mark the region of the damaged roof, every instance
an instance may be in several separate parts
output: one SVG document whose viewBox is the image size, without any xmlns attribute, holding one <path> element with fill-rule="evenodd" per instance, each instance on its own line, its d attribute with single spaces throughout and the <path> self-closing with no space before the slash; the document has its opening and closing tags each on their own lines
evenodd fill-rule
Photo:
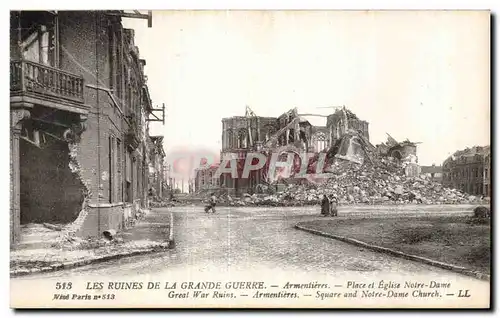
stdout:
<svg viewBox="0 0 500 318">
<path fill-rule="evenodd" d="M 454 153 L 445 160 L 445 163 L 455 160 L 458 158 L 468 158 L 473 157 L 477 155 L 486 157 L 490 155 L 490 146 L 473 146 L 475 147 L 468 148 L 461 150 L 459 150 Z"/>
<path fill-rule="evenodd" d="M 348 119 L 355 119 L 359 120 L 359 118 L 351 111 L 344 107 L 343 109 L 346 113 Z"/>
</svg>

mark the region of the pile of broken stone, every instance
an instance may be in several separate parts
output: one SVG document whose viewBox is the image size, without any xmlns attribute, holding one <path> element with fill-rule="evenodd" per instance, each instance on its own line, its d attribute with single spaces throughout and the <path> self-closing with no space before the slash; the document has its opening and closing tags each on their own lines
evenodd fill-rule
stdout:
<svg viewBox="0 0 500 318">
<path fill-rule="evenodd" d="M 337 198 L 338 202 L 345 205 L 352 204 L 474 204 L 480 202 L 480 198 L 466 194 L 458 190 L 446 188 L 439 183 L 433 181 L 424 175 L 413 177 L 405 176 L 404 165 L 388 156 L 387 158 L 378 158 L 372 162 L 361 165 L 348 161 L 335 159 L 328 169 L 328 177 L 317 182 L 311 182 L 299 185 L 289 185 L 283 192 L 274 194 L 245 194 L 243 198 L 236 199 L 226 195 L 219 197 L 219 202 L 232 206 L 250 206 L 255 205 L 276 206 L 318 205 L 324 194 Z"/>
</svg>

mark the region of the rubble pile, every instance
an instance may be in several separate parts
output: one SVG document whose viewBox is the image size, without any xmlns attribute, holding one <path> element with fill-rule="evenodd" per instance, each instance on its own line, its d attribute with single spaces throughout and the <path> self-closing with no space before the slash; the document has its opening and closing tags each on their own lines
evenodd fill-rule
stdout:
<svg viewBox="0 0 500 318">
<path fill-rule="evenodd" d="M 151 208 L 160 208 L 169 207 L 173 207 L 177 205 L 176 202 L 172 201 L 151 201 L 149 204 Z"/>
<path fill-rule="evenodd" d="M 389 157 L 379 157 L 366 164 L 361 165 L 350 161 L 335 159 L 328 169 L 328 177 L 320 182 L 310 182 L 306 184 L 295 185 L 291 184 L 282 193 L 268 194 L 246 194 L 241 198 L 233 198 L 227 194 L 219 196 L 219 203 L 234 206 L 263 205 L 268 206 L 287 206 L 310 205 L 318 204 L 323 195 L 333 195 L 338 199 L 340 204 L 407 204 L 411 203 L 432 204 L 465 204 L 478 202 L 478 197 L 469 195 L 455 189 L 444 188 L 441 184 L 431 180 L 424 175 L 413 177 L 406 176 L 404 170 L 406 164 Z"/>
<path fill-rule="evenodd" d="M 413 177 L 407 177 L 404 172 L 404 165 L 389 157 L 387 158 L 379 158 L 373 161 L 373 165 L 360 165 L 346 161 L 335 161 L 330 169 L 331 177 L 323 183 L 309 189 L 303 187 L 289 187 L 285 193 L 289 197 L 302 201 L 319 201 L 324 194 L 335 196 L 341 204 L 355 204 L 359 203 L 370 204 L 388 204 L 392 203 L 401 204 L 415 203 L 432 204 L 451 204 L 475 202 L 478 198 L 463 193 L 458 190 L 445 188 L 440 184 L 432 181 L 424 175 Z"/>
</svg>

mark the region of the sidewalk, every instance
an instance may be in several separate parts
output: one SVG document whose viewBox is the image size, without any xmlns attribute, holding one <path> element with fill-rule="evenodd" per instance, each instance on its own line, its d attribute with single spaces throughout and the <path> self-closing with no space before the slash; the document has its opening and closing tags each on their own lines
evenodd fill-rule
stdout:
<svg viewBox="0 0 500 318">
<path fill-rule="evenodd" d="M 295 227 L 301 230 L 322 236 L 335 239 L 376 251 L 442 268 L 466 275 L 485 280 L 490 280 L 490 219 L 479 220 L 471 216 L 431 216 L 403 217 L 397 218 L 344 218 L 324 219 L 300 222 Z"/>
<path fill-rule="evenodd" d="M 72 242 L 61 244 L 61 231 L 47 228 L 41 224 L 32 224 L 23 227 L 22 239 L 18 248 L 10 251 L 10 271 L 11 277 L 55 270 L 71 268 L 128 256 L 157 252 L 173 247 L 173 228 L 171 212 L 163 213 L 154 210 L 149 212 L 131 228 L 118 233 L 115 240 L 109 241 L 104 239 L 96 240 L 76 239 Z"/>
</svg>

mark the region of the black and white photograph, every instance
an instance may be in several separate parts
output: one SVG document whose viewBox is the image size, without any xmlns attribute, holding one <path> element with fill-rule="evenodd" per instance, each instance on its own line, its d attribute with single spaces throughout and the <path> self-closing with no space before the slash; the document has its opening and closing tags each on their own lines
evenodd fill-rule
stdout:
<svg viewBox="0 0 500 318">
<path fill-rule="evenodd" d="M 492 165 L 490 143 L 490 73 L 491 11 L 485 10 L 30 10 L 10 10 L 10 308 L 201 308 L 490 309 Z"/>
</svg>

